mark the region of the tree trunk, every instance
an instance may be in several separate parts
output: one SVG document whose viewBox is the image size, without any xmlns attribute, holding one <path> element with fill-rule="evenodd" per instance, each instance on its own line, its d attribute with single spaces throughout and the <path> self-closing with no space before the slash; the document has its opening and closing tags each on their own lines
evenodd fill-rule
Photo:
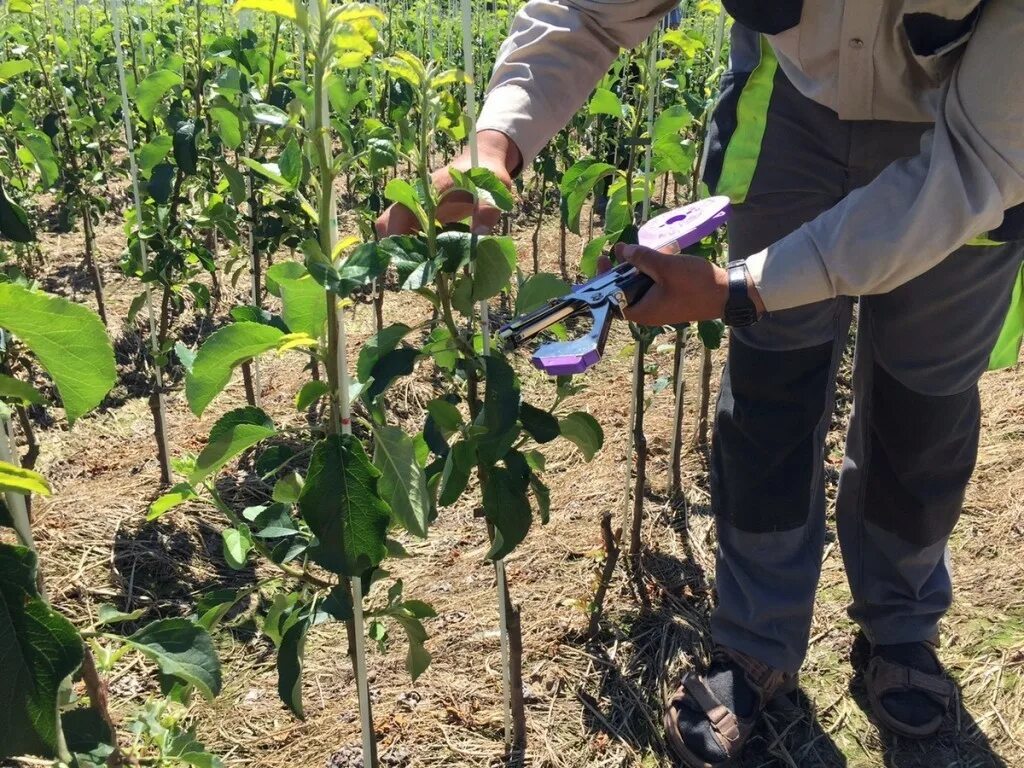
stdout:
<svg viewBox="0 0 1024 768">
<path fill-rule="evenodd" d="M 108 325 L 108 321 L 105 298 L 105 294 L 101 271 L 95 259 L 94 250 L 95 235 L 93 228 L 89 206 L 83 203 L 81 207 L 81 214 L 83 218 L 84 246 L 85 262 L 92 279 L 98 314 L 105 327 Z"/>
<path fill-rule="evenodd" d="M 695 447 L 701 450 L 705 450 L 708 444 L 709 414 L 711 394 L 712 354 L 711 350 L 705 347 L 703 351 L 703 358 L 701 374 L 701 381 L 699 409 L 694 441 Z"/>
<path fill-rule="evenodd" d="M 682 498 L 681 460 L 682 452 L 685 382 L 684 377 L 685 349 L 686 331 L 679 329 L 676 333 L 673 367 L 673 384 L 674 392 L 673 427 L 670 456 L 670 498 L 674 504 Z"/>
<path fill-rule="evenodd" d="M 636 465 L 633 487 L 633 509 L 630 539 L 629 554 L 635 569 L 642 547 L 642 528 L 646 474 L 647 446 L 644 428 L 644 397 L 645 373 L 643 363 L 643 341 L 636 340 L 637 350 L 634 368 L 633 394 L 634 398 L 633 440 Z"/>
<path fill-rule="evenodd" d="M 605 560 L 598 585 L 594 595 L 587 635 L 592 640 L 599 631 L 604 602 L 618 559 L 620 552 L 621 529 L 615 532 L 612 531 L 612 515 L 610 510 L 606 510 L 602 516 L 601 523 L 602 540 L 605 552 Z"/>
</svg>

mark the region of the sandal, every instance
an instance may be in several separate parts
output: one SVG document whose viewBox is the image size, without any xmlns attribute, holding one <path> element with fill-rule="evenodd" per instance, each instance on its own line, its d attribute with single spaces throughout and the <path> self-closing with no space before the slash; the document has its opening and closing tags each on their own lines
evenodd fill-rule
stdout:
<svg viewBox="0 0 1024 768">
<path fill-rule="evenodd" d="M 758 697 L 753 713 L 746 719 L 738 716 L 721 703 L 709 686 L 704 675 L 691 671 L 685 673 L 677 690 L 668 700 L 664 716 L 664 723 L 667 740 L 676 757 L 688 768 L 723 768 L 740 754 L 755 726 L 760 714 L 771 700 L 777 696 L 797 690 L 798 675 L 775 670 L 743 653 L 717 646 L 712 657 L 725 660 L 742 669 L 748 684 Z M 679 728 L 679 714 L 683 708 L 695 709 L 705 714 L 711 726 L 712 734 L 726 756 L 725 760 L 712 764 L 697 755 L 686 746 Z"/>
<path fill-rule="evenodd" d="M 924 738 L 934 735 L 941 726 L 950 702 L 955 694 L 955 685 L 942 673 L 929 673 L 883 658 L 872 649 L 872 655 L 865 673 L 865 684 L 874 715 L 883 726 L 900 735 L 912 738 Z M 921 725 L 913 725 L 899 720 L 888 711 L 882 702 L 883 697 L 891 692 L 921 692 L 940 706 L 943 712 Z M 938 668 L 942 669 L 933 643 L 921 642 L 934 658 Z"/>
</svg>

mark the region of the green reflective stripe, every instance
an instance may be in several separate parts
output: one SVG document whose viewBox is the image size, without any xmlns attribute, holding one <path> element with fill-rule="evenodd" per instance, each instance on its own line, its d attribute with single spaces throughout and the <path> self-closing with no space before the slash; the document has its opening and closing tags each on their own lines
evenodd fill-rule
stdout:
<svg viewBox="0 0 1024 768">
<path fill-rule="evenodd" d="M 988 236 L 989 232 L 986 232 L 968 241 L 965 245 L 972 246 L 997 246 L 1005 244 L 1004 242 L 992 240 Z"/>
<path fill-rule="evenodd" d="M 715 193 L 728 196 L 733 203 L 741 203 L 746 199 L 757 164 L 766 127 L 768 109 L 774 85 L 774 80 L 778 65 L 777 58 L 766 38 L 762 36 L 760 42 L 761 56 L 759 64 L 749 76 L 737 103 L 737 121 L 736 128 L 725 151 L 720 178 Z"/>
<path fill-rule="evenodd" d="M 1018 362 L 1019 354 L 1024 336 L 1024 266 L 1021 271 L 1015 283 L 1009 313 L 990 357 L 989 368 L 991 370 L 1013 366 Z"/>
</svg>

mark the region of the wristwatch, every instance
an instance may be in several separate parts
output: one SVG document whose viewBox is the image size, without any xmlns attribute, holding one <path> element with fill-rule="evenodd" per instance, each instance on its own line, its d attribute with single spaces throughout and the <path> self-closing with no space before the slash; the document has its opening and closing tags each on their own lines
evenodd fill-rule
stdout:
<svg viewBox="0 0 1024 768">
<path fill-rule="evenodd" d="M 726 325 L 732 327 L 741 327 L 753 325 L 759 319 L 756 306 L 749 296 L 747 279 L 748 271 L 745 261 L 730 262 L 726 267 L 728 278 L 728 297 L 726 302 L 723 320 Z"/>
</svg>

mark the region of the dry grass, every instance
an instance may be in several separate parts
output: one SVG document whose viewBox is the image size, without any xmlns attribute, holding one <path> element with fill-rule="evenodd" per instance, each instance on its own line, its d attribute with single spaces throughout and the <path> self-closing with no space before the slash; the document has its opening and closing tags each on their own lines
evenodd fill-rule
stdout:
<svg viewBox="0 0 1024 768">
<path fill-rule="evenodd" d="M 684 465 L 689 515 L 685 518 L 665 503 L 671 404 L 668 390 L 654 398 L 648 417 L 651 486 L 644 532 L 649 549 L 642 564 L 647 607 L 642 607 L 620 567 L 610 588 L 602 634 L 591 641 L 582 637 L 601 560 L 598 520 L 603 511 L 623 512 L 630 361 L 614 354 L 626 341 L 619 327 L 609 342 L 609 355 L 571 404 L 597 415 L 606 433 L 605 449 L 588 465 L 571 449 L 549 456 L 548 481 L 552 489 L 552 522 L 536 529 L 506 564 L 514 599 L 522 606 L 531 767 L 669 766 L 659 728 L 661 699 L 708 643 L 707 616 L 713 597 L 714 543 L 703 458 L 689 451 Z M 961 690 L 960 700 L 939 737 L 923 742 L 885 739 L 871 723 L 850 659 L 855 630 L 843 610 L 849 597 L 836 545 L 826 551 L 818 605 L 800 697 L 774 708 L 748 750 L 742 767 L 879 766 L 935 768 L 1024 765 L 1024 393 L 1019 370 L 984 378 L 985 427 L 978 469 L 952 548 L 958 598 L 946 621 L 943 655 Z M 37 527 L 50 590 L 61 610 L 85 625 L 101 602 L 150 607 L 148 617 L 181 613 L 207 588 L 250 582 L 258 574 L 230 571 L 220 558 L 219 521 L 186 507 L 155 524 L 143 523 L 146 506 L 158 492 L 148 410 L 143 400 L 127 398 L 122 404 L 82 420 L 71 430 L 58 427 L 44 433 L 41 469 L 53 480 L 55 496 L 37 504 Z M 435 663 L 414 687 L 407 679 L 400 645 L 370 657 L 376 725 L 384 765 L 416 767 L 503 765 L 500 675 L 493 571 L 483 563 L 486 533 L 467 503 L 445 511 L 426 542 L 406 541 L 413 558 L 395 565 L 410 594 L 433 603 L 440 617 L 428 623 Z M 307 642 L 304 723 L 291 717 L 277 699 L 273 647 L 262 637 L 242 631 L 218 635 L 226 688 L 213 704 L 197 703 L 192 714 L 201 738 L 231 766 L 359 766 L 354 692 L 341 628 L 322 624 Z M 201 421 L 191 417 L 179 392 L 169 400 L 174 452 L 196 451 L 216 416 L 244 399 L 237 381 Z M 263 404 L 278 420 L 300 423 L 290 402 L 303 374 L 286 358 L 263 363 Z M 136 661 L 120 670 L 111 684 L 121 718 L 153 691 L 150 671 Z M 122 235 L 113 220 L 101 232 L 112 315 L 123 318 L 134 288 L 112 274 Z M 49 270 L 63 281 L 80 257 L 80 243 L 70 236 L 46 242 Z M 413 425 L 431 391 L 421 377 L 392 396 L 402 419 Z M 405 321 L 424 309 L 415 299 L 388 297 L 388 317 Z M 541 376 L 523 365 L 524 389 L 543 402 L 551 394 Z M 557 229 L 545 228 L 540 242 L 546 268 L 556 270 Z M 354 346 L 369 334 L 370 313 L 361 308 L 352 322 Z M 530 229 L 516 230 L 524 266 L 530 263 Z M 691 346 L 687 382 L 696 382 L 699 356 Z M 687 430 L 694 423 L 696 394 L 687 392 Z M 670 365 L 670 352 L 651 355 L 664 372 Z M 580 244 L 570 239 L 570 264 Z"/>
</svg>

